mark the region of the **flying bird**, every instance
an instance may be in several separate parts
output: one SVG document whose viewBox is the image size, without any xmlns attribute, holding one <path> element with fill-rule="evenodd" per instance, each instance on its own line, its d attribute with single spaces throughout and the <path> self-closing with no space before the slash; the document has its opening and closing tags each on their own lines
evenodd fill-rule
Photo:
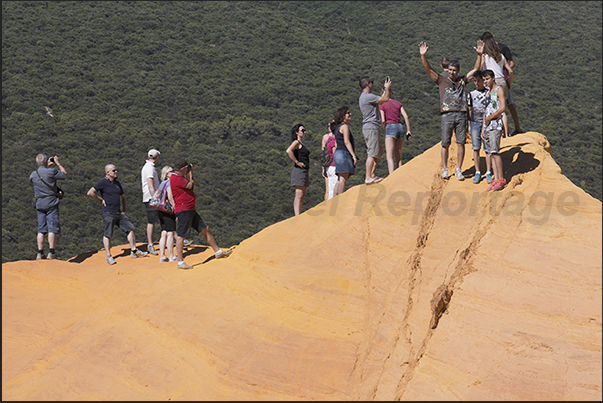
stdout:
<svg viewBox="0 0 603 403">
<path fill-rule="evenodd" d="M 54 117 L 52 109 L 50 107 L 46 106 L 45 109 L 46 109 L 46 113 L 51 117 Z"/>
</svg>

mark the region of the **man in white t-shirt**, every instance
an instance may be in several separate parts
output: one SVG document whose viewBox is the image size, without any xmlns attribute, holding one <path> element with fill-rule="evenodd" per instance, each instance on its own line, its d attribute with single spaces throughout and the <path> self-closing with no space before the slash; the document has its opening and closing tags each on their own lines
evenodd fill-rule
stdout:
<svg viewBox="0 0 603 403">
<path fill-rule="evenodd" d="M 142 195 L 142 200 L 146 210 L 147 220 L 147 228 L 148 252 L 151 254 L 156 255 L 159 253 L 154 249 L 153 242 L 153 237 L 155 224 L 159 221 L 158 210 L 150 206 L 149 203 L 160 182 L 155 165 L 158 161 L 160 153 L 157 149 L 151 149 L 148 153 L 148 158 L 141 171 Z"/>
</svg>

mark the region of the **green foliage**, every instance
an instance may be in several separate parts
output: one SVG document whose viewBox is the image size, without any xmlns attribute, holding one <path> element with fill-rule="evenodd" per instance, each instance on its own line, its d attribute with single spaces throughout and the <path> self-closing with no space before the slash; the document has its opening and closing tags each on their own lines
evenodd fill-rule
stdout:
<svg viewBox="0 0 603 403">
<path fill-rule="evenodd" d="M 476 41 L 486 29 L 512 50 L 516 63 L 513 93 L 522 128 L 544 133 L 553 146 L 554 157 L 567 177 L 599 200 L 602 196 L 601 147 L 601 2 L 502 2 L 274 2 L 198 2 L 2 1 L 2 261 L 32 259 L 35 254 L 36 217 L 30 205 L 33 193 L 27 177 L 35 167 L 35 154 L 59 155 L 69 174 L 62 186 L 68 194 L 61 204 L 61 231 L 57 250 L 63 259 L 103 247 L 99 204 L 86 196 L 86 191 L 102 177 L 105 164 L 116 163 L 128 200 L 138 242 L 145 242 L 146 219 L 141 199 L 140 170 L 151 147 L 162 151 L 159 168 L 183 156 L 196 166 L 197 208 L 222 246 L 234 245 L 274 223 L 292 217 L 293 190 L 289 185 L 291 162 L 286 155 L 292 125 L 302 123 L 309 129 L 307 142 L 312 152 L 311 182 L 304 204 L 304 211 L 322 201 L 325 186 L 317 159 L 325 126 L 336 109 L 347 104 L 354 114 L 351 126 L 361 160 L 350 187 L 363 182 L 365 151 L 362 139 L 358 79 L 371 74 L 378 89 L 386 75 L 391 76 L 396 99 L 402 102 L 410 117 L 414 138 L 404 146 L 403 158 L 405 162 L 439 142 L 438 93 L 420 63 L 417 44 L 424 39 L 429 45 L 428 59 L 435 67 L 443 55 L 460 59 L 462 74 L 474 66 Z M 387 175 L 386 163 L 381 161 L 377 174 Z M 53 109 L 54 118 L 45 114 L 45 105 Z M 125 242 L 125 237 L 117 233 L 115 243 Z"/>
</svg>

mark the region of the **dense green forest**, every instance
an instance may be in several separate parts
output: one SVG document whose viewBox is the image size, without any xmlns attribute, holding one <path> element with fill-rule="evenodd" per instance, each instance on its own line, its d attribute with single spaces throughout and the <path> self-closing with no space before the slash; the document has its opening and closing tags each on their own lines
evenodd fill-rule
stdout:
<svg viewBox="0 0 603 403">
<path fill-rule="evenodd" d="M 435 68 L 444 55 L 461 61 L 461 73 L 467 72 L 475 63 L 474 45 L 484 31 L 491 31 L 498 41 L 511 47 L 516 64 L 513 94 L 522 129 L 544 133 L 552 145 L 553 155 L 566 177 L 597 199 L 602 198 L 602 124 L 601 120 L 602 2 L 430 1 L 423 2 L 255 1 L 2 1 L 2 262 L 36 258 L 36 212 L 31 206 L 33 191 L 28 179 L 38 153 L 59 156 L 69 175 L 61 185 L 67 194 L 60 207 L 61 227 L 57 251 L 62 260 L 102 247 L 102 222 L 99 203 L 85 196 L 88 189 L 103 177 L 106 163 L 117 165 L 139 244 L 146 241 L 146 218 L 141 200 L 140 172 L 150 147 L 161 151 L 158 169 L 183 157 L 195 165 L 197 208 L 221 246 L 231 247 L 270 225 L 293 216 L 293 191 L 289 184 L 292 164 L 284 152 L 290 143 L 290 129 L 299 122 L 308 128 L 307 142 L 312 153 L 311 181 L 304 203 L 304 211 L 323 201 L 324 186 L 318 162 L 321 138 L 335 109 L 347 104 L 353 112 L 351 128 L 361 160 L 349 186 L 363 183 L 366 154 L 361 132 L 361 115 L 358 107 L 359 79 L 366 74 L 374 77 L 377 90 L 389 74 L 395 98 L 403 104 L 410 118 L 414 138 L 403 149 L 404 163 L 441 141 L 437 89 L 422 67 L 417 44 L 424 39 L 429 46 L 428 59 Z M 112 244 L 126 244 L 126 237 L 117 230 Z M 384 157 L 376 173 L 387 176 L 387 165 Z M 195 234 L 195 241 L 202 243 L 202 236 Z"/>
</svg>

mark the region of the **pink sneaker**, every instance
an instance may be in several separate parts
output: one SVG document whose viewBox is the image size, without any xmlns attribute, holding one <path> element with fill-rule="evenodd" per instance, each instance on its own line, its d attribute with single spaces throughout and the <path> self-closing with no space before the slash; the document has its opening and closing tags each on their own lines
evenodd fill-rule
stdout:
<svg viewBox="0 0 603 403">
<path fill-rule="evenodd" d="M 495 191 L 500 190 L 504 188 L 506 184 L 506 180 L 502 179 L 501 180 L 495 181 L 494 185 L 491 189 Z"/>
<path fill-rule="evenodd" d="M 493 190 L 494 187 L 498 184 L 499 180 L 493 180 L 486 190 L 487 191 Z"/>
</svg>

